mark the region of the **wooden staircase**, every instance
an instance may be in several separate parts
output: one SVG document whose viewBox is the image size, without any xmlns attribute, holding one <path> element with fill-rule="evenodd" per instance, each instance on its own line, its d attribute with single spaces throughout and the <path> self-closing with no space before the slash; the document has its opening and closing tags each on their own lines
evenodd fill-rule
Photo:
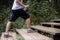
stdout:
<svg viewBox="0 0 60 40">
<path fill-rule="evenodd" d="M 17 32 L 21 35 L 22 35 L 22 38 L 23 36 L 25 40 L 60 40 L 60 23 L 58 22 L 56 22 L 60 20 L 55 21 L 54 19 L 54 21 L 41 23 L 41 25 L 39 25 L 31 26 L 32 31 L 33 30 L 37 30 L 35 31 L 37 32 L 27 33 L 27 29 L 16 29 Z M 47 34 L 49 35 L 51 36 L 47 36 Z M 55 26 L 56 26 L 56 27 L 55 28 Z M 41 32 L 42 32 L 42 33 L 41 34 Z"/>
<path fill-rule="evenodd" d="M 24 39 L 25 40 L 60 40 L 60 23 L 54 20 L 55 21 L 41 23 L 41 25 L 39 25 L 31 26 L 31 29 L 35 31 L 33 32 L 29 33 L 28 34 L 27 29 L 16 29 L 16 32 L 20 34 Z M 11 33 L 11 32 L 9 33 L 13 36 L 10 38 L 4 38 L 4 33 L 2 33 L 1 40 L 18 40 L 16 38 L 16 34 L 15 33 Z M 59 20 L 58 19 L 58 21 L 59 21 Z"/>
<path fill-rule="evenodd" d="M 53 40 L 60 40 L 60 29 L 50 27 L 42 26 L 31 26 L 31 28 L 40 32 L 47 33 L 49 33 L 51 38 L 53 38 Z"/>
<path fill-rule="evenodd" d="M 60 23 L 50 22 L 44 22 L 40 24 L 43 26 L 50 27 L 56 28 L 59 28 L 60 30 Z"/>
<path fill-rule="evenodd" d="M 31 26 L 32 29 L 35 29 L 41 31 L 48 33 L 55 35 L 55 34 L 60 33 L 60 29 L 50 27 L 38 26 Z"/>
<path fill-rule="evenodd" d="M 25 40 L 53 40 L 53 39 L 46 36 L 40 34 L 36 32 L 28 33 L 27 34 L 27 29 L 16 29 L 17 32 L 24 37 Z"/>
</svg>

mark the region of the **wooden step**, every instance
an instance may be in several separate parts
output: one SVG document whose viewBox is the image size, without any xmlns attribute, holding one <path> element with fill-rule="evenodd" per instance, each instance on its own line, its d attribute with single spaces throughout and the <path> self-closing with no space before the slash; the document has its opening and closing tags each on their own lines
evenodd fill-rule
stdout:
<svg viewBox="0 0 60 40">
<path fill-rule="evenodd" d="M 40 34 L 36 32 L 31 33 L 27 33 L 27 29 L 16 29 L 17 32 L 24 37 L 25 40 L 53 40 L 53 39 Z"/>
<path fill-rule="evenodd" d="M 40 24 L 42 24 L 53 25 L 59 25 L 60 27 L 60 23 L 48 22 L 44 22 Z"/>
<path fill-rule="evenodd" d="M 53 22 L 60 23 L 60 19 L 55 19 L 53 20 L 50 21 Z"/>
<path fill-rule="evenodd" d="M 4 31 L 1 36 L 1 40 L 17 40 L 16 35 L 16 33 L 14 32 L 9 32 L 9 35 L 13 36 L 11 37 L 5 38 L 4 35 Z"/>
<path fill-rule="evenodd" d="M 60 33 L 60 29 L 50 27 L 46 27 L 38 25 L 36 26 L 31 26 L 31 28 L 32 28 L 45 32 L 55 35 L 56 33 Z"/>
<path fill-rule="evenodd" d="M 51 27 L 60 28 L 60 23 L 49 22 L 45 22 L 40 24 L 43 26 L 46 26 Z"/>
</svg>

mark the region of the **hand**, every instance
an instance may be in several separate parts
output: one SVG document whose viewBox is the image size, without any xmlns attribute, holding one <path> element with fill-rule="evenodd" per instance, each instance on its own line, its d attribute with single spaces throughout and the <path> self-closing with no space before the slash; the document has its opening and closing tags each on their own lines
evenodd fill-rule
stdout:
<svg viewBox="0 0 60 40">
<path fill-rule="evenodd" d="M 30 5 L 25 5 L 24 9 L 25 7 L 27 9 L 29 6 Z"/>
<path fill-rule="evenodd" d="M 27 9 L 29 5 L 26 5 L 24 8 L 24 10 L 28 10 Z"/>
</svg>

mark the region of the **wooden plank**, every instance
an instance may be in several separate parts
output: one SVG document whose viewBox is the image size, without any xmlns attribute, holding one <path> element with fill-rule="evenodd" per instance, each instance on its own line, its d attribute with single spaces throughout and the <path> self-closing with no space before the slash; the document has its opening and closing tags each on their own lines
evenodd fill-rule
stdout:
<svg viewBox="0 0 60 40">
<path fill-rule="evenodd" d="M 36 32 L 31 33 L 27 33 L 27 29 L 17 29 L 16 31 L 20 34 L 26 39 L 24 40 L 53 40 L 53 39 L 40 34 Z"/>
<path fill-rule="evenodd" d="M 22 31 L 22 29 L 18 30 L 20 29 L 16 29 L 17 32 L 23 36 L 25 40 L 35 40 L 33 38 L 29 36 L 30 35 Z"/>
<path fill-rule="evenodd" d="M 45 32 L 55 35 L 56 33 L 60 33 L 60 29 L 50 27 L 46 27 L 38 25 L 36 26 L 31 26 L 31 28 L 32 28 Z"/>
<path fill-rule="evenodd" d="M 1 38 L 1 40 L 17 40 L 16 35 L 16 33 L 14 32 L 9 32 L 9 35 L 13 36 L 11 37 L 6 38 L 4 37 L 4 33 L 3 31 Z"/>
<path fill-rule="evenodd" d="M 48 22 L 43 22 L 45 23 L 41 23 L 41 26 L 43 24 L 52 25 L 56 25 L 60 26 L 60 23 Z"/>
<path fill-rule="evenodd" d="M 55 20 L 50 20 L 53 21 L 60 21 L 60 19 L 53 19 Z"/>
</svg>

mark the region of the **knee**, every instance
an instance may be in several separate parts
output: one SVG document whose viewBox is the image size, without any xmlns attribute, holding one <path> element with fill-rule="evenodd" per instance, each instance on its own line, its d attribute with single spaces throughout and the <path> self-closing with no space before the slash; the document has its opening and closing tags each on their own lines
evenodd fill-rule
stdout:
<svg viewBox="0 0 60 40">
<path fill-rule="evenodd" d="M 8 21 L 8 24 L 10 24 L 14 22 Z"/>
<path fill-rule="evenodd" d="M 30 18 L 25 19 L 28 20 L 30 20 Z"/>
</svg>

